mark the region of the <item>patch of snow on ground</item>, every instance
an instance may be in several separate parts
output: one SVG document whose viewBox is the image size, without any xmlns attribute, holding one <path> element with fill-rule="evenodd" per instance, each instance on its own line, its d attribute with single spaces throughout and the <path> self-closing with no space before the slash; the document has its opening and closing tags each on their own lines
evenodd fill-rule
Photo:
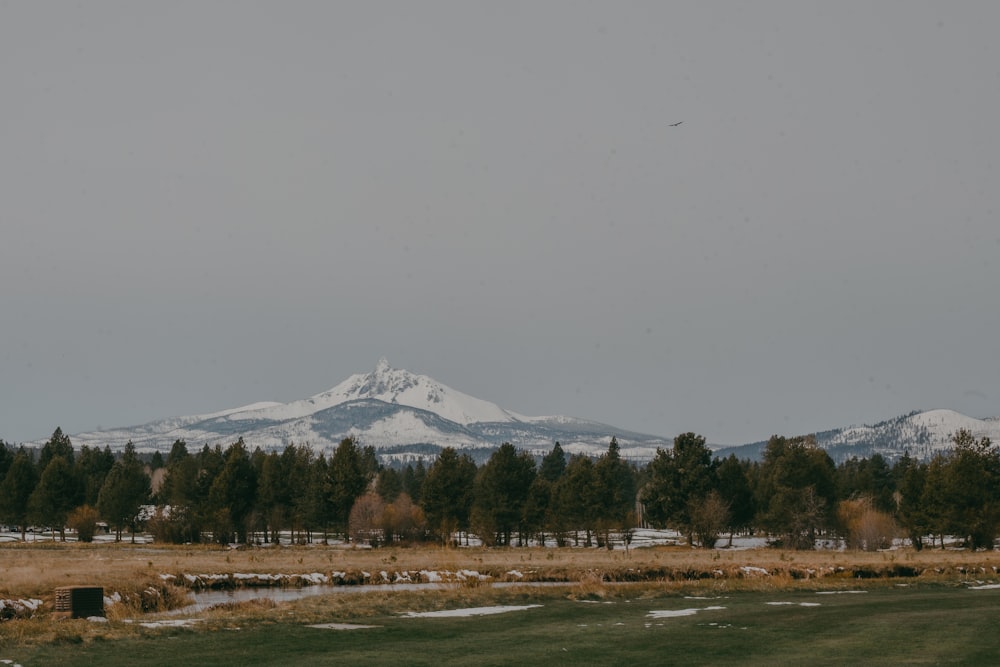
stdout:
<svg viewBox="0 0 1000 667">
<path fill-rule="evenodd" d="M 474 616 L 493 615 L 515 611 L 519 611 L 542 606 L 538 604 L 530 604 L 532 605 L 513 606 L 515 605 L 501 606 L 481 607 L 460 609 L 425 612 L 404 612 L 404 616 L 410 618 L 467 617 Z"/>
<path fill-rule="evenodd" d="M 981 590 L 1000 589 L 1000 584 L 986 584 L 984 585 L 970 586 L 969 589 L 972 590 Z"/>
<path fill-rule="evenodd" d="M 825 595 L 848 594 L 864 594 L 868 592 L 863 590 L 839 590 L 837 591 L 820 591 L 816 593 L 819 595 Z"/>
<path fill-rule="evenodd" d="M 656 619 L 677 617 L 690 616 L 702 611 L 719 610 L 723 610 L 727 607 L 719 606 L 711 606 L 703 608 L 693 608 L 677 610 L 656 610 L 648 612 L 647 617 Z"/>
<path fill-rule="evenodd" d="M 22 614 L 28 612 L 35 612 L 43 604 L 42 600 L 30 598 L 32 599 L 0 599 L 0 610 L 7 609 L 12 609 L 17 614 Z"/>
<path fill-rule="evenodd" d="M 167 628 L 190 627 L 203 621 L 203 619 L 193 618 L 187 619 L 174 619 L 154 621 L 140 622 L 139 625 L 146 628 L 152 629 Z"/>
<path fill-rule="evenodd" d="M 745 574 L 748 574 L 764 576 L 769 576 L 770 573 L 766 569 L 758 567 L 752 566 L 743 566 L 739 569 Z"/>
<path fill-rule="evenodd" d="M 347 630 L 368 629 L 381 627 L 382 626 L 342 623 L 338 623 L 335 622 L 331 623 L 313 624 L 306 627 L 319 629 L 342 630 Z"/>
<path fill-rule="evenodd" d="M 806 602 L 801 602 L 799 603 L 783 601 L 776 602 L 770 602 L 764 603 L 771 606 L 793 606 L 812 607 L 816 607 L 821 606 L 820 603 Z"/>
</svg>

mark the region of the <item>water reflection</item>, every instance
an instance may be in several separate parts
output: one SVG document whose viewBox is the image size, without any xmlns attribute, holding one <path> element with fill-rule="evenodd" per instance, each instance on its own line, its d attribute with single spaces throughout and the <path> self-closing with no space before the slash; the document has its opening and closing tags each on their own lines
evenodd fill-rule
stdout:
<svg viewBox="0 0 1000 667">
<path fill-rule="evenodd" d="M 200 612 L 217 605 L 267 599 L 277 602 L 286 602 L 319 595 L 379 592 L 394 592 L 459 589 L 462 583 L 442 583 L 410 583 L 351 585 L 318 585 L 298 587 L 253 587 L 225 590 L 212 590 L 192 592 L 194 603 L 185 607 L 171 611 L 170 614 L 182 614 Z M 566 586 L 571 584 L 561 582 L 484 582 L 483 585 L 498 588 L 518 586 L 536 587 Z"/>
</svg>

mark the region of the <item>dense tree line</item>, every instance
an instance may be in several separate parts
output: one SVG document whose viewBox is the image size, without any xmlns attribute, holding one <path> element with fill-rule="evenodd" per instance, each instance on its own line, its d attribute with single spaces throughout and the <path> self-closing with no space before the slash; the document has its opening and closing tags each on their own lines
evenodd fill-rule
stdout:
<svg viewBox="0 0 1000 667">
<path fill-rule="evenodd" d="M 970 432 L 961 429 L 953 438 L 953 450 L 936 455 L 929 463 L 918 462 L 905 455 L 892 466 L 880 454 L 836 464 L 811 436 L 789 438 L 774 435 L 767 443 L 761 462 L 739 461 L 734 455 L 720 461 L 712 458 L 703 438 L 692 433 L 678 435 L 671 450 L 660 450 L 645 470 L 640 496 L 650 525 L 673 527 L 685 533 L 691 543 L 712 546 L 722 533 L 757 532 L 774 537 L 777 544 L 791 548 L 812 548 L 820 538 L 843 539 L 853 548 L 876 549 L 888 546 L 900 530 L 919 551 L 928 537 L 957 536 L 970 548 L 992 548 L 1000 530 L 1000 454 L 988 438 L 975 439 Z"/>
<path fill-rule="evenodd" d="M 601 456 L 568 455 L 558 443 L 541 459 L 504 443 L 479 467 L 467 453 L 444 447 L 434 461 L 397 468 L 381 465 L 375 451 L 348 437 L 329 455 L 291 444 L 282 451 L 249 450 L 241 439 L 225 448 L 207 446 L 190 453 L 185 442 L 177 440 L 165 460 L 158 452 L 143 462 L 130 442 L 117 456 L 107 447 L 75 449 L 59 428 L 38 452 L 0 442 L 0 521 L 18 526 L 23 538 L 29 525 L 49 526 L 63 534 L 67 525 L 88 540 L 101 519 L 121 538 L 127 529 L 133 536 L 141 523 L 161 541 L 274 542 L 282 532 L 303 544 L 335 536 L 375 545 L 396 541 L 434 540 L 444 544 L 474 535 L 487 545 L 512 546 L 553 540 L 557 545 L 611 546 L 613 539 L 627 542 L 637 525 L 675 528 L 693 545 L 714 546 L 721 535 L 760 533 L 789 548 L 812 548 L 819 539 L 844 540 L 853 548 L 884 548 L 897 534 L 907 535 L 917 550 L 953 534 L 971 548 L 991 548 L 1000 530 L 1000 455 L 988 438 L 975 439 L 967 430 L 955 434 L 953 449 L 923 464 L 906 456 L 891 465 L 880 455 L 835 464 L 812 437 L 771 437 L 760 462 L 713 458 L 702 436 L 682 433 L 642 468 L 623 460 L 615 438 Z"/>
</svg>

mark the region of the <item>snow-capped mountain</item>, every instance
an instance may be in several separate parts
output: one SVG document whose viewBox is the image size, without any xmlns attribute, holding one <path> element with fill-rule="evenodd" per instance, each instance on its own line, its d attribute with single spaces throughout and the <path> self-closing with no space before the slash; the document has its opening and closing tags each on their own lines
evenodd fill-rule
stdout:
<svg viewBox="0 0 1000 667">
<path fill-rule="evenodd" d="M 477 451 L 480 460 L 505 441 L 535 453 L 547 452 L 557 440 L 570 453 L 600 454 L 606 450 L 612 436 L 617 438 L 624 457 L 641 462 L 652 458 L 658 448 L 671 449 L 672 439 L 627 431 L 593 421 L 563 416 L 529 417 L 506 410 L 493 403 L 464 394 L 425 376 L 394 368 L 383 358 L 372 372 L 353 375 L 330 390 L 290 403 L 263 402 L 206 414 L 165 419 L 136 426 L 70 435 L 74 445 L 120 448 L 130 439 L 140 451 L 168 451 L 176 440 L 184 440 L 190 448 L 231 444 L 241 436 L 250 448 L 282 449 L 289 444 L 307 445 L 321 451 L 331 451 L 344 437 L 353 436 L 363 445 L 373 445 L 384 458 L 420 456 L 432 457 L 444 446 Z M 911 457 L 925 460 L 952 447 L 951 437 L 961 428 L 1000 443 L 1000 418 L 976 419 L 947 409 L 915 412 L 872 425 L 854 426 L 815 433 L 818 442 L 836 461 L 878 453 L 893 461 L 908 451 Z M 759 459 L 767 442 L 758 442 L 736 447 L 715 448 L 714 456 L 723 457 L 735 452 L 738 458 Z"/>
<path fill-rule="evenodd" d="M 853 426 L 816 433 L 817 444 L 826 450 L 835 461 L 841 461 L 852 457 L 863 458 L 878 453 L 892 462 L 907 453 L 915 459 L 928 460 L 938 453 L 949 451 L 953 447 L 952 437 L 961 429 L 969 430 L 976 438 L 988 437 L 995 443 L 1000 443 L 1000 418 L 976 419 L 948 409 L 938 409 L 929 411 L 917 411 L 872 425 Z M 716 456 L 726 456 L 733 452 L 740 458 L 759 459 L 767 442 L 758 442 L 742 446 L 723 449 L 716 451 Z"/>
<path fill-rule="evenodd" d="M 234 420 L 257 419 L 284 421 L 300 418 L 355 400 L 368 399 L 432 412 L 445 419 L 464 425 L 479 422 L 496 422 L 519 421 L 519 417 L 489 402 L 472 397 L 443 385 L 429 377 L 394 368 L 383 357 L 372 373 L 353 375 L 332 389 L 307 399 L 285 404 L 260 404 L 231 411 L 228 417 Z"/>
<path fill-rule="evenodd" d="M 625 431 L 604 424 L 571 417 L 526 417 L 448 387 L 429 377 L 394 368 L 383 358 L 372 373 L 353 375 L 328 391 L 292 403 L 259 403 L 213 413 L 160 420 L 143 425 L 71 435 L 74 445 L 122 447 L 130 439 L 140 451 L 168 451 L 176 440 L 184 440 L 190 448 L 219 444 L 226 446 L 242 436 L 247 446 L 279 449 L 291 444 L 310 446 L 318 450 L 332 450 L 344 437 L 353 436 L 363 445 L 372 445 L 385 456 L 405 456 L 420 453 L 432 455 L 441 447 L 490 450 L 507 441 L 526 450 L 547 451 L 557 440 L 568 452 L 596 453 L 605 452 L 612 436 L 617 438 L 624 457 L 644 460 L 652 457 L 658 447 L 670 447 L 671 439 Z"/>
</svg>

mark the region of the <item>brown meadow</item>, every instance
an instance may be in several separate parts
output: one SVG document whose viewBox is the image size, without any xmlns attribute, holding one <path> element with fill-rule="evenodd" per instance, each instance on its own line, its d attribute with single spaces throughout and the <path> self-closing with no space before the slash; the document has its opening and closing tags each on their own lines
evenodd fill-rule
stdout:
<svg viewBox="0 0 1000 667">
<path fill-rule="evenodd" d="M 247 548 L 234 549 L 209 546 L 96 545 L 47 543 L 43 544 L 6 544 L 0 547 L 0 598 L 33 597 L 49 601 L 56 587 L 81 584 L 103 586 L 106 592 L 136 590 L 145 586 L 163 586 L 161 575 L 236 574 L 381 573 L 473 570 L 497 580 L 522 580 L 511 572 L 517 571 L 525 581 L 554 581 L 572 583 L 583 581 L 689 581 L 723 579 L 754 579 L 757 567 L 772 575 L 797 580 L 933 576 L 994 576 L 1000 566 L 1000 554 L 992 551 L 926 550 L 919 552 L 908 549 L 879 552 L 845 551 L 788 551 L 772 549 L 736 550 L 707 550 L 678 547 L 645 547 L 626 551 L 589 548 L 463 548 L 411 547 L 368 549 L 334 546 Z"/>
<path fill-rule="evenodd" d="M 626 551 L 585 548 L 454 548 L 426 547 L 365 549 L 337 546 L 246 548 L 112 544 L 44 543 L 0 545 L 0 599 L 38 598 L 45 603 L 33 617 L 0 622 L 0 646 L 36 646 L 134 638 L 149 633 L 138 622 L 162 617 L 156 613 L 182 607 L 191 601 L 189 575 L 211 575 L 200 580 L 224 587 L 243 585 L 247 579 L 232 575 L 321 574 L 346 573 L 346 582 L 381 581 L 383 571 L 392 579 L 399 573 L 421 581 L 421 570 L 441 573 L 471 570 L 490 577 L 486 581 L 557 581 L 566 584 L 545 589 L 525 586 L 495 587 L 474 578 L 442 590 L 401 591 L 374 587 L 357 588 L 359 594 L 315 596 L 277 604 L 269 600 L 226 603 L 198 613 L 194 631 L 273 624 L 278 617 L 304 623 L 384 617 L 401 609 L 424 610 L 522 603 L 547 599 L 593 600 L 673 595 L 715 595 L 738 591 L 788 591 L 893 586 L 901 582 L 954 583 L 972 580 L 997 581 L 1000 553 L 941 550 L 870 552 L 850 551 L 704 550 L 681 547 L 645 547 Z M 102 586 L 106 595 L 118 594 L 123 601 L 107 607 L 108 624 L 52 616 L 56 588 L 69 585 Z"/>
</svg>

